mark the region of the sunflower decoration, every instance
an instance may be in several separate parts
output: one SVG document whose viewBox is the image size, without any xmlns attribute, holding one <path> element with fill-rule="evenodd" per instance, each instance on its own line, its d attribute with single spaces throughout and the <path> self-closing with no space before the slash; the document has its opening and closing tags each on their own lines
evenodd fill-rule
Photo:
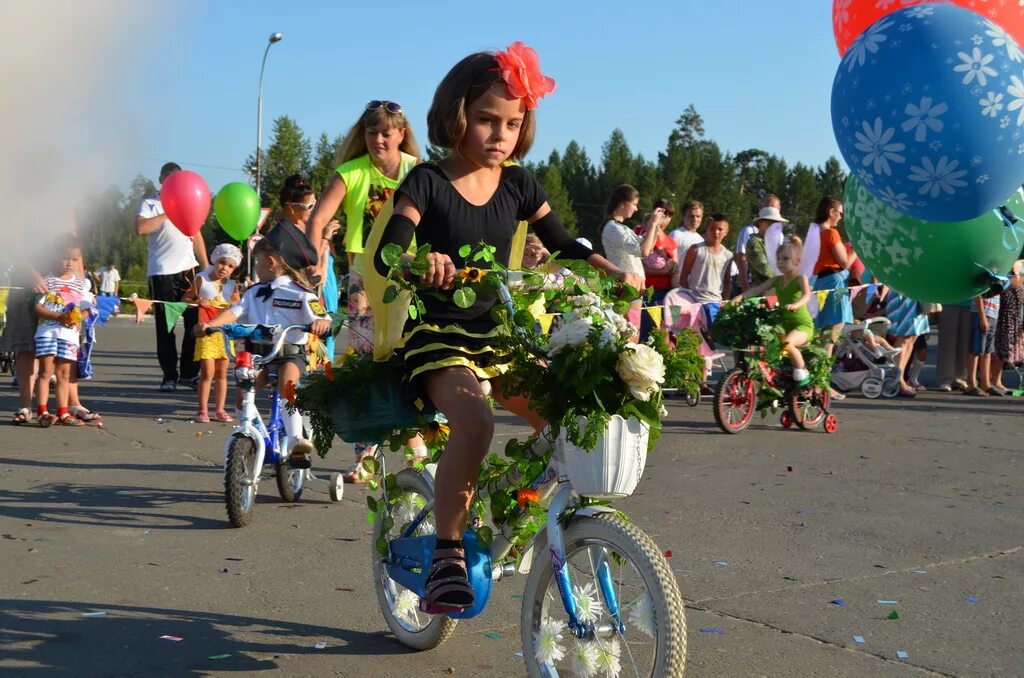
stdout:
<svg viewBox="0 0 1024 678">
<path fill-rule="evenodd" d="M 446 425 L 436 421 L 432 421 L 420 431 L 426 445 L 432 449 L 437 449 L 444 446 L 447 442 L 450 432 L 450 428 Z"/>
<path fill-rule="evenodd" d="M 461 283 L 466 284 L 470 284 L 479 282 L 483 278 L 487 271 L 479 268 L 467 266 L 457 273 L 458 277 Z"/>
</svg>

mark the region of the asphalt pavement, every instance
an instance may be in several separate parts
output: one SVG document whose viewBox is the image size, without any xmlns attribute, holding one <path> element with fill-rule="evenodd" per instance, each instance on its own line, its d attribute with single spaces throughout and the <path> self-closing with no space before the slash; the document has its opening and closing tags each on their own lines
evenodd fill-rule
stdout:
<svg viewBox="0 0 1024 678">
<path fill-rule="evenodd" d="M 453 638 L 432 652 L 413 653 L 393 640 L 378 610 L 370 575 L 371 543 L 363 488 L 347 487 L 343 501 L 331 503 L 325 488 L 309 488 L 297 505 L 279 501 L 272 481 L 262 485 L 254 522 L 244 529 L 231 529 L 224 511 L 221 462 L 229 424 L 193 424 L 194 392 L 160 393 L 152 325 L 119 318 L 100 330 L 95 380 L 81 385 L 82 400 L 104 414 L 104 429 L 0 426 L 0 676 L 341 676 L 523 676 L 518 624 L 523 578 L 501 581 L 484 615 L 460 624 Z M 716 429 L 709 403 L 693 408 L 671 400 L 664 433 L 636 495 L 617 504 L 667 552 L 687 604 L 690 676 L 1024 676 L 1024 435 L 1022 398 L 972 398 L 926 391 L 913 400 L 869 400 L 851 397 L 833 407 L 840 421 L 836 434 L 784 430 L 771 415 L 737 436 Z M 351 448 L 339 442 L 314 471 L 325 476 L 352 463 Z M 496 447 L 526 429 L 501 412 Z M 13 413 L 16 399 L 4 376 L 0 408 Z"/>
</svg>

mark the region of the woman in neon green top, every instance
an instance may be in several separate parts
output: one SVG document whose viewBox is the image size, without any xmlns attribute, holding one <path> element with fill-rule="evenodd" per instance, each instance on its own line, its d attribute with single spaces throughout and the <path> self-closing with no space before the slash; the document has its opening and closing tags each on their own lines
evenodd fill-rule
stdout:
<svg viewBox="0 0 1024 678">
<path fill-rule="evenodd" d="M 392 101 L 374 100 L 369 102 L 356 124 L 349 131 L 338 152 L 339 165 L 331 182 L 318 201 L 309 221 L 307 234 L 314 244 L 319 243 L 325 234 L 325 228 L 341 207 L 345 215 L 345 231 L 344 242 L 349 264 L 348 299 L 348 346 L 360 353 L 372 353 L 374 332 L 371 308 L 364 287 L 363 273 L 364 267 L 363 256 L 365 241 L 375 220 L 389 197 L 419 160 L 419 150 L 415 137 L 400 105 Z M 344 475 L 346 482 L 364 482 L 365 476 L 358 464 Z M 357 459 L 372 454 L 373 447 L 358 442 L 355 446 Z M 418 436 L 410 442 L 414 455 L 426 455 L 426 450 Z"/>
<path fill-rule="evenodd" d="M 813 320 L 807 308 L 811 295 L 810 285 L 806 276 L 799 273 L 799 267 L 802 253 L 802 244 L 799 238 L 792 236 L 777 249 L 776 263 L 781 275 L 770 279 L 734 298 L 734 302 L 747 297 L 758 296 L 773 288 L 782 314 L 783 329 L 787 332 L 784 349 L 793 364 L 793 378 L 800 386 L 810 382 L 810 376 L 799 348 L 807 343 L 814 334 L 814 325 Z"/>
</svg>

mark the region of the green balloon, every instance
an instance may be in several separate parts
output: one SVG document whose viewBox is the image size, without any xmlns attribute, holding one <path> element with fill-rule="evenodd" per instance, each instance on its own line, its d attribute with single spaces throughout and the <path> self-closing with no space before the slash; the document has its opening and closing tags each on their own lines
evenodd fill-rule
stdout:
<svg viewBox="0 0 1024 678">
<path fill-rule="evenodd" d="M 844 198 L 846 227 L 857 255 L 877 279 L 905 295 L 920 302 L 953 303 L 965 301 L 989 289 L 991 282 L 985 271 L 1006 276 L 1024 246 L 1024 222 L 1018 222 L 1015 228 L 1007 227 L 995 209 L 965 222 L 927 222 L 903 214 L 893 207 L 909 199 L 903 193 L 884 203 L 874 196 L 852 175 L 846 183 Z M 1019 190 L 1005 202 L 1014 214 L 1024 217 L 1024 191 Z"/>
<path fill-rule="evenodd" d="M 214 209 L 215 215 L 222 229 L 236 241 L 244 241 L 254 232 L 257 226 L 260 214 L 260 205 L 258 197 L 254 189 L 244 182 L 233 182 L 226 185 L 218 192 L 214 201 Z"/>
</svg>

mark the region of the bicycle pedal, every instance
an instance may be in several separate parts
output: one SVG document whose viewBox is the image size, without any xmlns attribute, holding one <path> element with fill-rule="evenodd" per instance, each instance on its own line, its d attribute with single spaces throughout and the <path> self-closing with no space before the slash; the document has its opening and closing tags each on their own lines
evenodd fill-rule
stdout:
<svg viewBox="0 0 1024 678">
<path fill-rule="evenodd" d="M 468 608 L 443 606 L 429 603 L 422 598 L 419 602 L 419 609 L 420 611 L 430 615 L 447 615 L 462 612 Z"/>
</svg>

